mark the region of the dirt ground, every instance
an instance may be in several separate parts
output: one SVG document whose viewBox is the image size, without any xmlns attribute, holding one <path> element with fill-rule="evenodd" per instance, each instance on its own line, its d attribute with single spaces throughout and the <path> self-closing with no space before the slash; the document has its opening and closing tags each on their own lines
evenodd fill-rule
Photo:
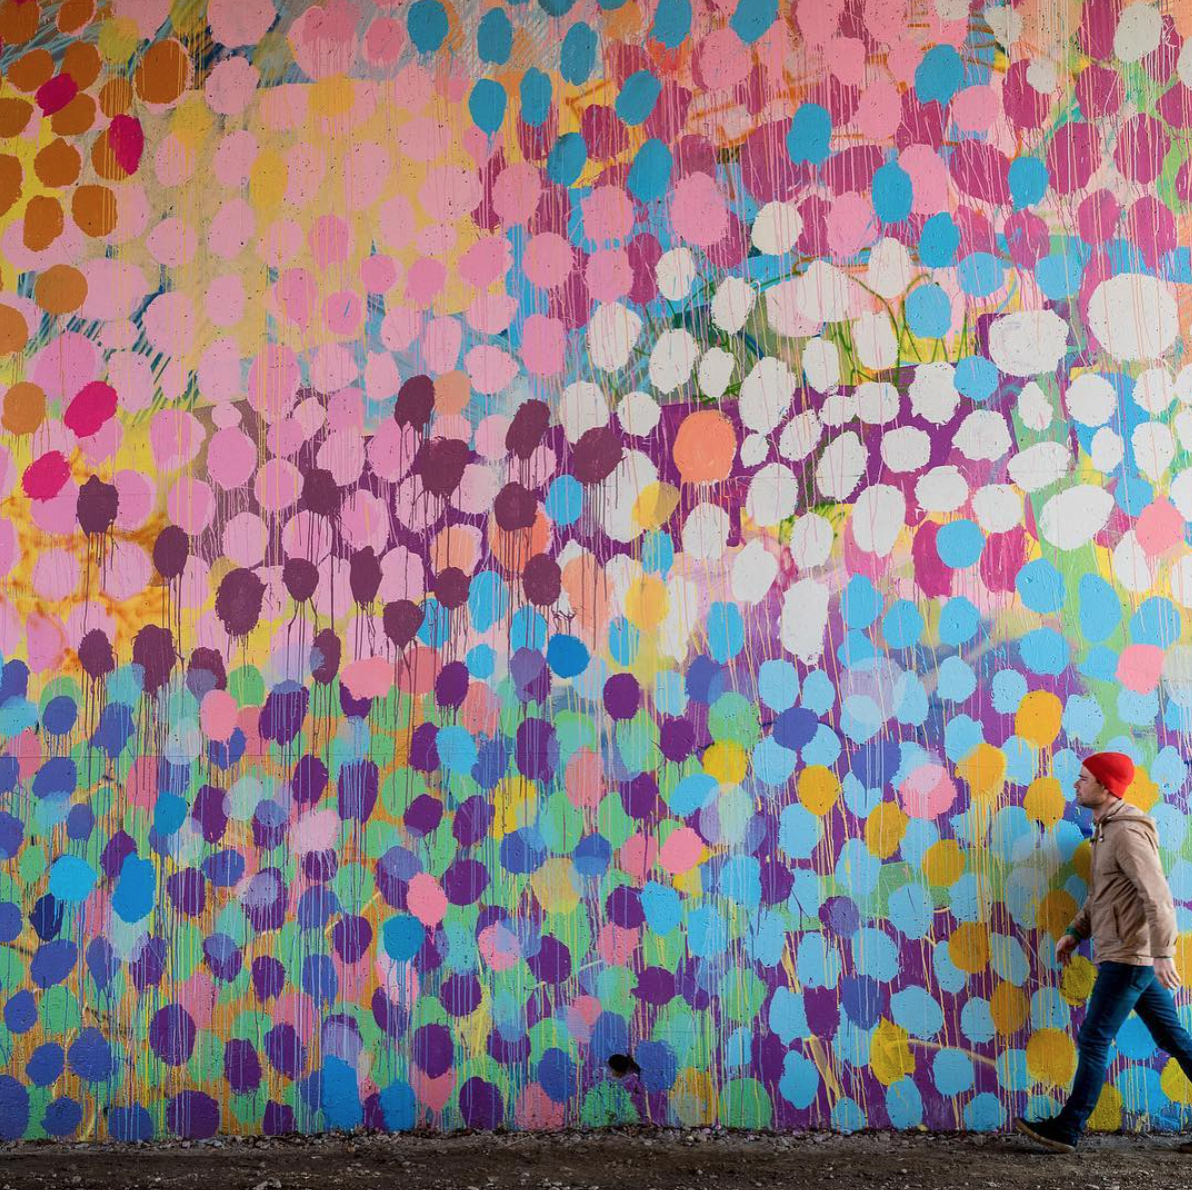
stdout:
<svg viewBox="0 0 1192 1190">
<path fill-rule="evenodd" d="M 1093 1136 L 1074 1157 L 1044 1154 L 1016 1136 L 866 1133 L 845 1137 L 829 1134 L 786 1136 L 699 1129 L 684 1131 L 615 1130 L 596 1133 L 530 1134 L 459 1134 L 448 1137 L 341 1135 L 310 1139 L 218 1140 L 145 1145 L 19 1144 L 0 1145 L 0 1190 L 73 1186 L 86 1190 L 199 1188 L 203 1190 L 520 1190 L 741 1190 L 814 1187 L 835 1190 L 1054 1190 L 1192 1190 L 1192 1157 L 1175 1152 L 1176 1137 Z"/>
</svg>

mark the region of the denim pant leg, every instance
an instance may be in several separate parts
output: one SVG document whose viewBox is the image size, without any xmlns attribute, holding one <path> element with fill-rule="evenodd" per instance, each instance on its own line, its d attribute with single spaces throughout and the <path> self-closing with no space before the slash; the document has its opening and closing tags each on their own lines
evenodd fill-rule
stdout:
<svg viewBox="0 0 1192 1190">
<path fill-rule="evenodd" d="M 1110 1049 L 1119 1030 L 1141 995 L 1153 980 L 1153 968 L 1107 962 L 1101 964 L 1083 1024 L 1077 1037 L 1078 1063 L 1071 1094 L 1057 1118 L 1074 1139 L 1079 1136 L 1096 1105 L 1105 1081 Z"/>
<path fill-rule="evenodd" d="M 1175 1058 L 1187 1077 L 1192 1081 L 1192 1036 L 1179 1019 L 1176 1006 L 1171 993 L 1156 980 L 1152 980 L 1135 1004 L 1135 1010 L 1146 1026 L 1159 1047 Z"/>
</svg>

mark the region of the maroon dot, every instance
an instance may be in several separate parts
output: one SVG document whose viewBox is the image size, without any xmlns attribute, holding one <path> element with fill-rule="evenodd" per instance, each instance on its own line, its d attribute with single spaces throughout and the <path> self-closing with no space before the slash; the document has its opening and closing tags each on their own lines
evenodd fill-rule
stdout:
<svg viewBox="0 0 1192 1190">
<path fill-rule="evenodd" d="M 607 680 L 604 687 L 603 696 L 605 708 L 614 719 L 625 720 L 632 718 L 636 714 L 640 699 L 640 688 L 637 681 L 630 673 L 615 674 Z"/>
<path fill-rule="evenodd" d="M 182 574 L 189 556 L 189 540 L 186 534 L 180 527 L 173 525 L 166 525 L 158 535 L 153 548 L 153 561 L 158 571 L 167 581 L 177 578 Z"/>
<path fill-rule="evenodd" d="M 117 489 L 92 475 L 81 487 L 78 494 L 76 514 L 80 526 L 86 535 L 102 535 L 111 527 L 117 514 L 119 501 Z"/>
<path fill-rule="evenodd" d="M 433 590 L 440 605 L 450 610 L 463 606 L 467 601 L 470 589 L 470 579 L 461 569 L 454 567 L 447 567 L 436 577 Z"/>
<path fill-rule="evenodd" d="M 558 599 L 561 589 L 561 571 L 556 561 L 547 554 L 538 554 L 529 559 L 523 571 L 523 583 L 526 595 L 530 602 L 539 606 L 550 606 Z"/>
<path fill-rule="evenodd" d="M 398 425 L 409 425 L 416 429 L 421 429 L 429 422 L 434 406 L 435 395 L 433 381 L 425 375 L 417 375 L 408 379 L 400 388 L 394 412 L 394 419 Z"/>
<path fill-rule="evenodd" d="M 311 468 L 304 473 L 302 496 L 300 502 L 302 507 L 318 515 L 333 516 L 339 511 L 341 494 L 333 476 L 329 471 L 319 468 Z"/>
<path fill-rule="evenodd" d="M 247 635 L 257 624 L 262 609 L 265 585 L 252 570 L 237 568 L 224 576 L 216 596 L 215 611 L 229 634 L 235 636 Z"/>
<path fill-rule="evenodd" d="M 165 684 L 173 668 L 176 657 L 172 635 L 169 630 L 149 623 L 139 630 L 133 642 L 132 658 L 134 663 L 142 666 L 144 691 L 151 694 Z"/>
<path fill-rule="evenodd" d="M 366 605 L 375 599 L 382 577 L 380 564 L 372 547 L 368 546 L 354 553 L 351 558 L 349 572 L 349 584 L 354 600 L 361 605 Z"/>
<path fill-rule="evenodd" d="M 398 648 L 403 648 L 412 641 L 420 628 L 424 617 L 423 609 L 409 600 L 398 600 L 386 604 L 383 613 L 383 627 L 386 635 Z"/>
<path fill-rule="evenodd" d="M 295 601 L 302 602 L 311 598 L 316 590 L 319 576 L 317 566 L 304 559 L 296 558 L 287 560 L 283 569 L 283 582 L 288 592 Z"/>
<path fill-rule="evenodd" d="M 589 485 L 599 483 L 610 475 L 622 459 L 623 449 L 619 436 L 608 426 L 591 429 L 586 432 L 575 445 L 572 469 L 575 476 L 580 482 Z"/>
<path fill-rule="evenodd" d="M 499 527 L 507 532 L 532 527 L 536 519 L 538 504 L 536 497 L 522 485 L 516 482 L 510 482 L 504 486 L 498 494 L 494 503 L 494 513 Z"/>
<path fill-rule="evenodd" d="M 462 704 L 469 686 L 469 675 L 466 665 L 461 662 L 451 662 L 442 669 L 435 681 L 435 695 L 438 705 L 446 707 L 457 707 Z"/>
<path fill-rule="evenodd" d="M 87 674 L 94 679 L 102 678 L 114 670 L 114 657 L 111 643 L 101 629 L 92 629 L 82 636 L 78 649 L 78 655 L 80 663 Z"/>
<path fill-rule="evenodd" d="M 223 659 L 219 652 L 210 648 L 200 647 L 193 650 L 188 663 L 187 685 L 194 693 L 197 687 L 201 687 L 205 693 L 211 689 L 226 689 L 227 683 L 226 671 Z"/>
<path fill-rule="evenodd" d="M 413 469 L 420 476 L 425 489 L 435 495 L 445 498 L 451 495 L 459 485 L 470 457 L 470 449 L 467 443 L 456 439 L 432 439 L 421 446 Z"/>
<path fill-rule="evenodd" d="M 522 460 L 529 459 L 539 444 L 550 423 L 550 410 L 548 405 L 541 401 L 532 399 L 522 404 L 515 413 L 506 435 L 505 448 Z"/>
<path fill-rule="evenodd" d="M 342 650 L 341 642 L 333 629 L 327 628 L 322 630 L 316 635 L 312 644 L 310 657 L 312 676 L 315 681 L 328 686 L 334 679 L 338 671 Z"/>
</svg>

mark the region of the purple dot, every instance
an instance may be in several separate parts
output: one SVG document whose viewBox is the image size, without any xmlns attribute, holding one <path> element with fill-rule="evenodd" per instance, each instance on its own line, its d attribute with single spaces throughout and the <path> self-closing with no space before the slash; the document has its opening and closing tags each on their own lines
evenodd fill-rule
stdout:
<svg viewBox="0 0 1192 1190">
<path fill-rule="evenodd" d="M 659 787 L 653 776 L 646 772 L 637 777 L 621 790 L 622 802 L 626 813 L 632 818 L 639 820 L 645 820 L 657 809 Z"/>
<path fill-rule="evenodd" d="M 480 1130 L 493 1130 L 504 1121 L 504 1104 L 499 1088 L 477 1077 L 473 1077 L 464 1084 L 460 1092 L 460 1110 L 466 1124 L 469 1128 Z"/>
<path fill-rule="evenodd" d="M 482 997 L 482 990 L 479 980 L 473 975 L 460 973 L 448 977 L 442 984 L 439 999 L 447 1013 L 456 1017 L 468 1016 L 479 1007 Z"/>
<path fill-rule="evenodd" d="M 616 926 L 626 929 L 635 929 L 644 924 L 645 916 L 639 891 L 627 886 L 622 886 L 613 890 L 606 899 L 605 908 L 608 919 Z"/>
<path fill-rule="evenodd" d="M 629 673 L 615 674 L 606 681 L 603 694 L 604 705 L 609 715 L 618 720 L 629 720 L 636 714 L 640 701 L 640 688 L 636 679 Z"/>
<path fill-rule="evenodd" d="M 220 1114 L 217 1102 L 210 1096 L 199 1091 L 189 1090 L 182 1092 L 169 1101 L 167 1109 L 167 1127 L 176 1135 L 191 1139 L 206 1139 L 215 1135 L 219 1128 Z"/>
<path fill-rule="evenodd" d="M 461 662 L 451 662 L 442 669 L 436 679 L 435 686 L 436 701 L 439 706 L 455 708 L 461 705 L 467 693 L 469 685 L 469 674 L 466 666 Z"/>
<path fill-rule="evenodd" d="M 305 1069 L 307 1058 L 306 1047 L 293 1026 L 285 1023 L 273 1026 L 266 1034 L 264 1040 L 264 1046 L 267 1059 L 279 1074 L 291 1079 L 297 1079 Z"/>
<path fill-rule="evenodd" d="M 570 951 L 565 943 L 550 935 L 543 935 L 538 953 L 527 960 L 528 965 L 535 978 L 540 982 L 554 984 L 563 982 L 569 978 L 572 970 L 572 960 Z"/>
<path fill-rule="evenodd" d="M 438 1078 L 453 1066 L 454 1051 L 451 1032 L 443 1025 L 432 1024 L 423 1026 L 415 1031 L 413 1041 L 413 1058 L 416 1065 L 430 1078 Z"/>
<path fill-rule="evenodd" d="M 178 1004 L 170 1004 L 158 1010 L 152 1019 L 149 1031 L 149 1042 L 152 1049 L 163 1062 L 171 1066 L 180 1066 L 188 1061 L 194 1048 L 197 1032 L 194 1022 L 187 1011 Z"/>
<path fill-rule="evenodd" d="M 404 816 L 404 824 L 417 838 L 431 833 L 439 826 L 443 815 L 443 806 L 440 800 L 424 793 L 416 798 L 407 809 Z"/>
<path fill-rule="evenodd" d="M 258 1000 L 265 1002 L 277 997 L 285 986 L 285 968 L 279 960 L 271 956 L 260 956 L 253 960 L 251 969 L 254 991 Z"/>
<path fill-rule="evenodd" d="M 332 930 L 332 943 L 337 953 L 346 964 L 351 965 L 356 963 L 366 956 L 373 937 L 372 926 L 365 917 L 346 915 L 336 922 Z"/>
<path fill-rule="evenodd" d="M 664 722 L 660 729 L 660 748 L 664 756 L 673 763 L 678 763 L 684 760 L 691 754 L 694 743 L 694 729 L 689 721 L 675 717 Z"/>
<path fill-rule="evenodd" d="M 266 1106 L 263 1118 L 262 1129 L 264 1134 L 276 1136 L 293 1134 L 296 1130 L 294 1109 L 289 1105 L 274 1101 L 269 1101 Z"/>
<path fill-rule="evenodd" d="M 260 1061 L 255 1049 L 250 1041 L 245 1039 L 232 1039 L 225 1044 L 224 1063 L 225 1078 L 234 1093 L 241 1094 L 253 1092 L 261 1082 L 262 1072 Z"/>
<path fill-rule="evenodd" d="M 489 873 L 484 864 L 475 860 L 466 859 L 454 861 L 443 875 L 442 883 L 444 891 L 449 902 L 456 905 L 467 905 L 476 902 L 487 887 L 489 880 Z"/>
</svg>

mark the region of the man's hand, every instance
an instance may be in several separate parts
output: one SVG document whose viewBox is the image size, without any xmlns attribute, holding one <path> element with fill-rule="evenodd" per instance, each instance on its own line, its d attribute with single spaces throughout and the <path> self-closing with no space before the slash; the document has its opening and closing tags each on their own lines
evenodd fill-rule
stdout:
<svg viewBox="0 0 1192 1190">
<path fill-rule="evenodd" d="M 1056 944 L 1056 957 L 1063 966 L 1067 966 L 1076 950 L 1079 944 L 1078 939 L 1070 934 L 1063 934 Z"/>
<path fill-rule="evenodd" d="M 1162 986 L 1172 992 L 1181 986 L 1181 980 L 1173 960 L 1169 958 L 1159 958 L 1154 961 L 1154 969 L 1156 977 Z"/>
</svg>

